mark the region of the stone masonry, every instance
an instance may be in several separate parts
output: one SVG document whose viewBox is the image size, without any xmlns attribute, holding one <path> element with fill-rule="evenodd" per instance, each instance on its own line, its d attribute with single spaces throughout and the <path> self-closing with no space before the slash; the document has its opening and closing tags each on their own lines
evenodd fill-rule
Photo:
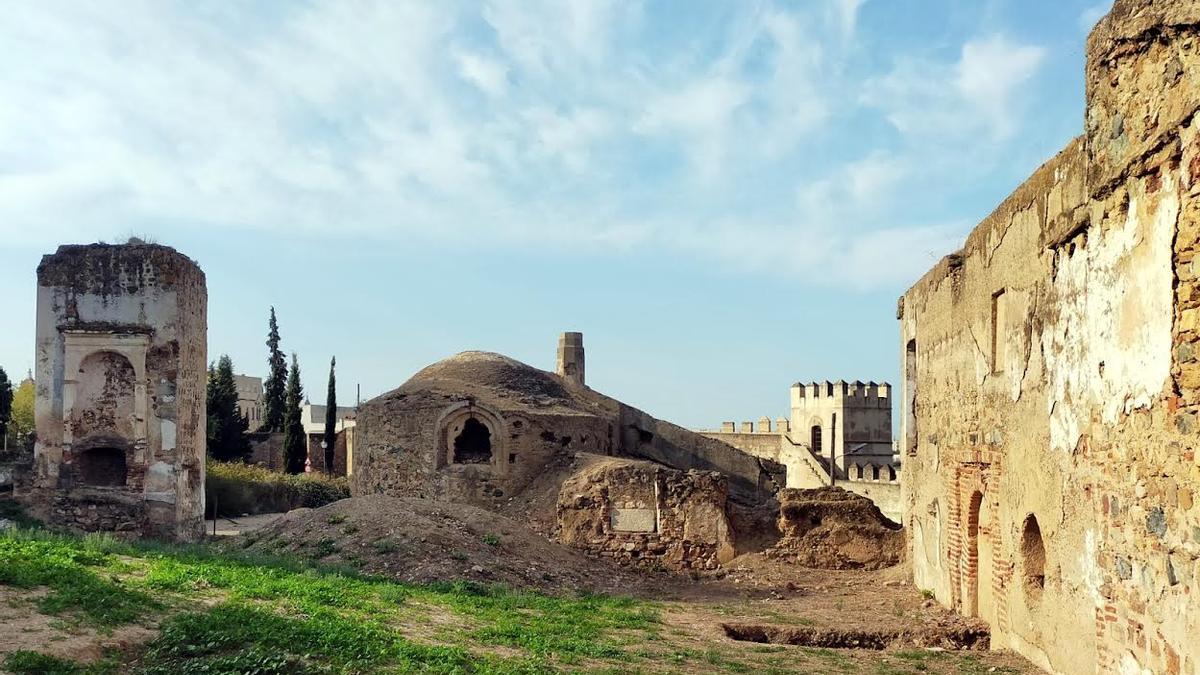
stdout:
<svg viewBox="0 0 1200 675">
<path fill-rule="evenodd" d="M 37 436 L 32 486 L 20 497 L 52 524 L 73 529 L 119 531 L 192 541 L 203 535 L 206 416 L 206 290 L 204 274 L 194 262 L 170 248 L 136 242 L 124 245 L 61 246 L 55 254 L 45 256 L 38 268 L 35 417 Z"/>
<path fill-rule="evenodd" d="M 1200 673 L 1200 398 L 1200 116 L 1200 0 L 1119 0 L 1087 40 L 1085 133 L 1040 168 L 971 233 L 962 250 L 942 260 L 901 298 L 903 503 L 915 582 L 945 604 L 989 622 L 995 646 L 1013 648 L 1052 673 Z"/>
<path fill-rule="evenodd" d="M 735 556 L 733 532 L 726 514 L 727 480 L 718 472 L 678 471 L 648 462 L 604 458 L 596 465 L 574 475 L 562 485 L 557 506 L 557 539 L 566 544 L 622 563 L 685 569 L 715 569 Z"/>
</svg>

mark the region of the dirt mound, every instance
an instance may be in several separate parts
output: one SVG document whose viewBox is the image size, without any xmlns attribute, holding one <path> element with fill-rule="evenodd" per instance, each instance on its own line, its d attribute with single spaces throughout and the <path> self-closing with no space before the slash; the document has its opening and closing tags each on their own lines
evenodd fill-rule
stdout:
<svg viewBox="0 0 1200 675">
<path fill-rule="evenodd" d="M 566 592 L 582 590 L 629 593 L 648 582 L 642 576 L 590 558 L 528 530 L 523 524 L 480 508 L 447 502 L 376 495 L 343 500 L 317 509 L 297 509 L 269 525 L 232 543 L 256 552 L 296 554 L 330 564 L 341 563 L 403 581 L 421 583 L 439 581 L 465 580 Z"/>
<path fill-rule="evenodd" d="M 815 489 L 784 489 L 778 495 L 780 506 L 778 524 L 782 537 L 767 553 L 770 557 L 785 559 L 803 566 L 824 569 L 879 569 L 897 564 L 903 559 L 904 535 L 899 525 L 887 519 L 870 499 L 837 487 L 824 487 Z"/>
</svg>

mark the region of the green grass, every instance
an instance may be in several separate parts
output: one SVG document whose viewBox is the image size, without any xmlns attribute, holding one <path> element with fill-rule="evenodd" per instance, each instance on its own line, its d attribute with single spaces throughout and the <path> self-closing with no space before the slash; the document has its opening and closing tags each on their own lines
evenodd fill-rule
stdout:
<svg viewBox="0 0 1200 675">
<path fill-rule="evenodd" d="M 160 633 L 140 657 L 137 672 L 149 674 L 228 673 L 363 673 L 367 672 L 514 673 L 552 672 L 582 664 L 615 666 L 633 657 L 626 647 L 652 639 L 659 624 L 658 609 L 644 602 L 598 595 L 559 597 L 463 582 L 427 585 L 403 584 L 358 573 L 354 569 L 322 566 L 292 558 L 222 553 L 206 547 L 147 543 L 127 544 L 105 536 L 76 537 L 18 530 L 0 534 L 0 584 L 26 589 L 45 587 L 49 592 L 37 601 L 39 610 L 96 628 L 156 620 Z M 107 672 L 22 652 L 8 668 L 14 672 L 95 673 Z M 454 618 L 455 629 L 434 637 L 410 634 L 435 610 Z"/>
<path fill-rule="evenodd" d="M 26 650 L 9 653 L 0 664 L 6 671 L 16 675 L 109 675 L 117 673 L 117 663 L 110 659 L 104 659 L 96 663 L 84 665 L 54 656 Z"/>
<path fill-rule="evenodd" d="M 148 611 L 159 608 L 160 604 L 149 595 L 114 580 L 111 575 L 104 574 L 106 566 L 116 566 L 117 560 L 106 550 L 113 540 L 100 537 L 75 540 L 42 533 L 17 530 L 5 533 L 0 540 L 0 584 L 26 589 L 48 586 L 50 593 L 38 601 L 39 610 L 48 614 L 61 614 L 69 608 L 91 623 L 107 626 L 131 623 Z"/>
</svg>

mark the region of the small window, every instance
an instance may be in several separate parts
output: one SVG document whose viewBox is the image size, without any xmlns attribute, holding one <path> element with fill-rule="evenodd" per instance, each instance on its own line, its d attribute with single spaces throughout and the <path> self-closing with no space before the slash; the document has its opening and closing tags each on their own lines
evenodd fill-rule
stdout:
<svg viewBox="0 0 1200 675">
<path fill-rule="evenodd" d="M 1044 543 L 1036 516 L 1031 514 L 1024 520 L 1021 543 L 1022 570 L 1026 595 L 1033 600 L 1040 599 L 1045 585 L 1045 552 Z"/>
<path fill-rule="evenodd" d="M 822 454 L 823 449 L 822 446 L 822 428 L 818 425 L 812 425 L 811 430 L 810 437 L 812 452 L 818 455 Z"/>
<path fill-rule="evenodd" d="M 991 358 L 993 374 L 999 374 L 1004 372 L 1005 364 L 1007 313 L 1006 292 L 1002 289 L 992 296 L 991 309 Z"/>
</svg>

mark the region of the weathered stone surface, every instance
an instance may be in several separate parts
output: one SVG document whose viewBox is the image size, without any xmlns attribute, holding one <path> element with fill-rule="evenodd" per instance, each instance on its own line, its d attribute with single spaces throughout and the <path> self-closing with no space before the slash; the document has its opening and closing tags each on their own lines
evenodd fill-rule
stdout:
<svg viewBox="0 0 1200 675">
<path fill-rule="evenodd" d="M 1200 228 L 1200 145 L 1196 132 L 1200 105 L 1200 0 L 1119 0 L 1088 40 L 1086 132 L 1038 170 L 971 233 L 961 251 L 936 265 L 902 298 L 901 335 L 905 357 L 903 502 L 915 581 L 946 604 L 990 622 L 995 645 L 1013 648 L 1054 672 L 1200 672 L 1200 581 L 1182 569 L 1197 569 L 1200 547 L 1192 534 L 1200 519 L 1191 495 L 1200 483 L 1196 460 L 1200 384 L 1196 346 L 1200 341 L 1197 233 Z"/>
<path fill-rule="evenodd" d="M 727 476 L 734 496 L 748 503 L 760 503 L 772 497 L 784 468 L 754 457 L 725 444 L 675 426 L 559 376 L 497 354 L 482 352 L 464 352 L 423 369 L 399 388 L 361 405 L 355 430 L 352 488 L 355 496 L 378 493 L 444 498 L 482 506 L 494 506 L 513 497 L 542 475 L 550 462 L 578 452 L 646 458 L 676 469 L 718 470 Z"/>
<path fill-rule="evenodd" d="M 55 524 L 77 529 L 121 531 L 188 540 L 203 536 L 205 436 L 206 336 L 206 291 L 204 274 L 194 262 L 170 248 L 133 241 L 124 245 L 61 246 L 55 254 L 44 256 L 38 270 L 35 418 L 37 430 L 33 481 L 27 493 L 19 496 Z"/>
<path fill-rule="evenodd" d="M 652 508 L 623 508 L 614 506 L 610 509 L 612 530 L 616 532 L 643 532 L 647 533 L 656 531 L 656 510 Z"/>
<path fill-rule="evenodd" d="M 677 471 L 648 462 L 614 458 L 585 457 L 587 465 L 563 484 L 558 498 L 556 538 L 565 544 L 626 563 L 644 565 L 661 565 L 677 569 L 714 569 L 735 556 L 733 533 L 726 511 L 728 494 L 727 480 L 717 472 Z"/>
</svg>

